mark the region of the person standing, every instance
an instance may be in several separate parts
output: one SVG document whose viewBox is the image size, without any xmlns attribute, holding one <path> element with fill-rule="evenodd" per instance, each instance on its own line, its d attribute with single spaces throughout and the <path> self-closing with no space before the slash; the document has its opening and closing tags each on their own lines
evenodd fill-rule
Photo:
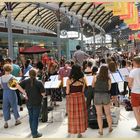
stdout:
<svg viewBox="0 0 140 140">
<path fill-rule="evenodd" d="M 23 69 L 23 75 L 24 75 L 32 68 L 31 61 L 30 59 L 27 59 L 25 63 L 25 67 Z"/>
<path fill-rule="evenodd" d="M 42 136 L 42 134 L 38 132 L 38 126 L 40 111 L 41 107 L 42 97 L 45 98 L 46 98 L 45 94 L 45 89 L 41 81 L 40 81 L 36 79 L 37 73 L 35 69 L 31 69 L 29 72 L 29 76 L 30 78 L 26 80 L 23 80 L 20 84 L 21 87 L 26 90 L 28 100 L 27 101 L 26 103 L 29 115 L 29 121 L 31 132 L 33 138 L 37 138 Z"/>
<path fill-rule="evenodd" d="M 90 57 L 87 53 L 81 50 L 81 46 L 79 45 L 77 45 L 76 48 L 76 52 L 74 52 L 73 59 L 75 63 L 76 64 L 80 64 L 78 65 L 82 66 L 84 60 L 85 60 Z"/>
<path fill-rule="evenodd" d="M 111 80 L 108 73 L 108 69 L 107 65 L 102 65 L 101 67 L 98 75 L 94 77 L 92 85 L 94 89 L 94 103 L 96 108 L 97 114 L 97 120 L 99 128 L 99 132 L 97 132 L 101 135 L 103 135 L 103 122 L 102 118 L 103 114 L 103 107 L 104 109 L 107 120 L 109 128 L 109 132 L 112 132 L 113 128 L 112 130 L 112 120 L 110 108 L 110 98 L 109 91 L 111 87 Z"/>
<path fill-rule="evenodd" d="M 133 65 L 134 69 L 131 70 L 129 75 L 128 82 L 129 87 L 131 90 L 131 101 L 135 117 L 137 124 L 137 126 L 131 129 L 135 131 L 140 131 L 140 56 L 135 56 L 137 57 L 134 57 L 133 61 Z"/>
<path fill-rule="evenodd" d="M 13 60 L 13 63 L 11 58 L 7 58 L 5 61 L 6 64 L 11 64 L 12 66 L 12 70 L 11 74 L 16 77 L 22 77 L 22 71 L 19 65 L 16 64 L 16 60 Z M 20 106 L 20 111 L 23 111 L 22 102 L 21 96 L 19 91 L 17 88 L 16 92 L 18 101 L 18 105 Z"/>
<path fill-rule="evenodd" d="M 82 137 L 82 134 L 80 133 L 84 133 L 87 129 L 88 125 L 87 120 L 87 110 L 86 103 L 84 95 L 85 83 L 84 75 L 82 71 L 80 66 L 78 65 L 74 65 L 72 68 L 69 78 L 67 81 L 66 85 L 67 103 L 68 122 L 68 133 L 71 134 L 78 134 L 78 138 Z"/>
<path fill-rule="evenodd" d="M 1 78 L 0 82 L 3 89 L 3 113 L 5 122 L 4 127 L 4 128 L 8 128 L 8 120 L 10 120 L 11 119 L 10 114 L 10 108 L 12 108 L 15 120 L 16 120 L 15 125 L 17 125 L 21 124 L 21 121 L 19 119 L 20 116 L 19 115 L 17 105 L 17 96 L 15 90 L 10 89 L 8 85 L 9 80 L 15 77 L 9 73 L 13 72 L 12 71 L 12 65 L 10 64 L 5 64 L 3 68 L 5 72 L 5 73 Z M 14 86 L 16 87 L 16 88 L 26 95 L 26 93 L 18 84 Z"/>
</svg>

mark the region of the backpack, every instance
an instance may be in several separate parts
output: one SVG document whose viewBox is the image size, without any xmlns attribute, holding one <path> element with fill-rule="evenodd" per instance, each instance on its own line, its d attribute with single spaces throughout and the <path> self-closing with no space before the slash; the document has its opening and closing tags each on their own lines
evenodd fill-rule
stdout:
<svg viewBox="0 0 140 140">
<path fill-rule="evenodd" d="M 123 102 L 124 102 L 125 110 L 128 111 L 132 111 L 133 110 L 132 107 L 131 103 L 129 99 L 124 99 Z"/>
</svg>

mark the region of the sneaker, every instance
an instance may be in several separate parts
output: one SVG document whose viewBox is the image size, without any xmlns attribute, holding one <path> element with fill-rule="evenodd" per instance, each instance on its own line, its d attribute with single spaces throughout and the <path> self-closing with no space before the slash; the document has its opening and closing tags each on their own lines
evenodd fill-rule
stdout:
<svg viewBox="0 0 140 140">
<path fill-rule="evenodd" d="M 136 131 L 140 131 L 140 126 L 137 126 L 133 128 L 130 130 Z"/>
<path fill-rule="evenodd" d="M 17 120 L 15 123 L 15 126 L 19 125 L 20 123 L 21 125 L 21 121 Z"/>
<path fill-rule="evenodd" d="M 37 138 L 42 137 L 42 134 L 41 133 L 37 133 L 37 135 L 33 136 L 33 138 Z"/>
<path fill-rule="evenodd" d="M 82 134 L 78 134 L 77 137 L 78 138 L 82 138 Z"/>
<path fill-rule="evenodd" d="M 4 126 L 4 128 L 8 128 L 8 123 L 5 123 Z"/>
</svg>

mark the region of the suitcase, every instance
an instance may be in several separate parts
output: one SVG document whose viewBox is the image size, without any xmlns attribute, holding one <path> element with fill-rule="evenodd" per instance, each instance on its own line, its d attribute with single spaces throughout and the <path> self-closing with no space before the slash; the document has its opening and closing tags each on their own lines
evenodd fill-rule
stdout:
<svg viewBox="0 0 140 140">
<path fill-rule="evenodd" d="M 88 109 L 88 127 L 89 127 L 93 129 L 98 129 L 99 128 L 98 125 L 97 118 L 96 109 L 94 105 Z M 103 128 L 109 127 L 108 126 L 107 121 L 105 116 L 103 114 L 102 120 L 103 118 Z"/>
</svg>

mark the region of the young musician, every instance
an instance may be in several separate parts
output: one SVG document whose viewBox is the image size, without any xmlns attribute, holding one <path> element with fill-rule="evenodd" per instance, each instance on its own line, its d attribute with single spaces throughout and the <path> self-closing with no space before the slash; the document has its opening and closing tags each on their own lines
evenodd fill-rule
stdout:
<svg viewBox="0 0 140 140">
<path fill-rule="evenodd" d="M 137 124 L 137 126 L 131 129 L 135 131 L 140 131 L 140 56 L 136 56 L 135 58 L 134 56 L 133 63 L 134 69 L 132 70 L 131 71 L 129 75 L 128 84 L 131 89 L 131 101 L 133 108 L 134 113 Z"/>
<path fill-rule="evenodd" d="M 110 92 L 113 103 L 113 105 L 117 106 L 118 108 L 119 104 L 118 99 L 119 92 L 118 83 L 116 82 L 117 83 L 112 83 L 111 86 Z M 115 62 L 113 61 L 111 61 L 108 65 L 108 66 L 110 73 L 111 74 L 117 72 L 117 66 Z"/>
<path fill-rule="evenodd" d="M 9 88 L 8 83 L 11 78 L 15 78 L 14 77 L 11 73 L 13 69 L 12 70 L 12 65 L 10 64 L 5 64 L 3 67 L 3 68 L 5 72 L 5 73 L 1 78 L 0 82 L 3 89 L 3 113 L 5 122 L 4 127 L 4 128 L 8 128 L 8 120 L 10 120 L 11 119 L 10 114 L 10 108 L 12 108 L 15 120 L 16 120 L 15 125 L 17 125 L 21 124 L 21 121 L 19 119 L 20 116 L 19 115 L 17 102 L 17 98 L 16 91 Z M 18 84 L 16 85 L 15 85 L 18 90 L 19 90 L 26 95 L 26 93 Z"/>
<path fill-rule="evenodd" d="M 87 121 L 87 111 L 85 99 L 84 95 L 85 83 L 84 75 L 82 71 L 80 66 L 78 65 L 74 65 L 72 68 L 69 78 L 67 81 L 66 89 L 66 93 L 68 97 L 67 98 L 67 102 L 68 120 L 68 133 L 73 134 L 78 134 L 78 137 L 82 137 L 81 133 L 85 132 L 86 131 L 88 126 Z"/>
<path fill-rule="evenodd" d="M 37 138 L 42 136 L 42 134 L 38 132 L 38 124 L 40 111 L 41 107 L 42 97 L 46 98 L 45 93 L 45 89 L 41 81 L 37 80 L 36 78 L 37 74 L 36 70 L 32 69 L 29 72 L 29 74 L 30 78 L 26 80 L 24 80 L 20 83 L 21 87 L 23 87 L 25 90 L 27 94 L 28 99 L 26 104 L 27 106 L 28 111 L 29 115 L 29 122 L 32 136 L 34 137 L 32 138 Z"/>
<path fill-rule="evenodd" d="M 111 80 L 108 73 L 108 69 L 107 65 L 102 65 L 101 67 L 98 75 L 94 77 L 92 85 L 94 88 L 94 103 L 96 108 L 97 114 L 97 119 L 99 128 L 99 132 L 97 132 L 101 135 L 103 135 L 103 122 L 102 118 L 103 112 L 103 107 L 106 115 L 106 116 L 109 128 L 109 132 L 112 132 L 113 128 L 112 130 L 112 119 L 110 109 L 110 98 L 109 91 L 111 87 Z"/>
</svg>

